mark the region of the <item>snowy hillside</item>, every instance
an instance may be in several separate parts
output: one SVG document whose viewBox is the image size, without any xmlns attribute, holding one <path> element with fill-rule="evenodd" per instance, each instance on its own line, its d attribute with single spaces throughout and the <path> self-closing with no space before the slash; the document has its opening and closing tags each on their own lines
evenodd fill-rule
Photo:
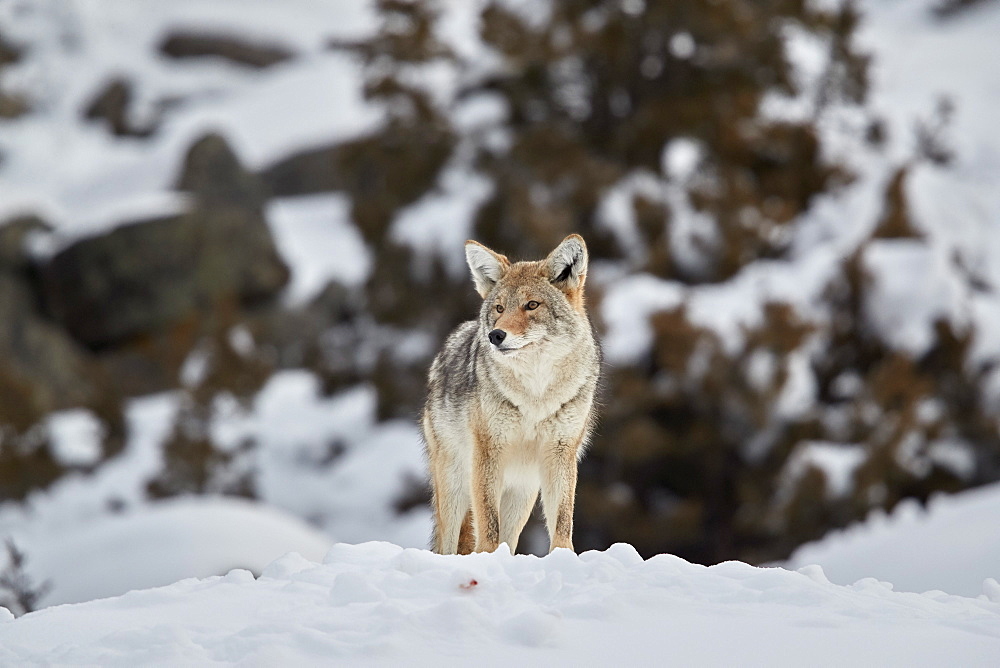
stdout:
<svg viewBox="0 0 1000 668">
<path fill-rule="evenodd" d="M 997 521 L 1000 516 L 1000 484 L 948 496 L 934 497 L 926 509 L 913 502 L 900 504 L 890 516 L 880 512 L 872 513 L 866 520 L 842 530 L 832 532 L 820 540 L 799 547 L 784 565 L 792 569 L 818 563 L 832 582 L 848 585 L 867 576 L 891 582 L 896 590 L 916 592 L 935 590 L 966 596 L 975 596 L 981 592 L 985 580 L 1000 580 L 1000 533 L 997 529 Z"/>
<path fill-rule="evenodd" d="M 88 603 L 57 607 L 0 622 L 0 663 L 7 665 L 43 664 L 276 665 L 555 665 L 928 666 L 932 665 L 995 666 L 1000 653 L 1000 587 L 993 581 L 987 595 L 972 599 L 932 592 L 923 595 L 892 592 L 890 586 L 870 578 L 847 588 L 829 583 L 817 566 L 793 572 L 729 562 L 706 568 L 665 554 L 645 561 L 627 544 L 577 556 L 562 549 L 544 558 L 509 555 L 502 546 L 497 553 L 448 558 L 384 543 L 334 546 L 321 565 L 291 553 L 268 566 L 257 579 L 245 570 Z"/>
<path fill-rule="evenodd" d="M 400 421 L 375 424 L 372 391 L 362 387 L 329 399 L 319 396 L 316 377 L 300 372 L 274 374 L 251 407 L 242 407 L 231 401 L 219 406 L 212 427 L 220 442 L 235 444 L 251 437 L 262 444 L 257 456 L 263 461 L 259 501 L 192 495 L 152 503 L 144 499 L 146 480 L 163 466 L 165 438 L 182 400 L 177 394 L 156 395 L 131 402 L 127 414 L 133 428 L 124 452 L 115 461 L 92 474 L 69 476 L 48 490 L 34 494 L 28 504 L 0 503 L 0 535 L 11 538 L 28 557 L 24 568 L 35 584 L 47 582 L 50 587 L 39 604 L 51 605 L 123 594 L 129 590 L 169 584 L 183 577 L 205 577 L 238 567 L 258 571 L 275 558 L 291 550 L 318 560 L 333 543 L 386 539 L 407 547 L 425 547 L 431 530 L 429 509 L 423 504 L 402 514 L 393 510 L 398 498 L 423 478 L 422 450 L 415 425 Z M 56 450 L 84 457 L 98 447 L 78 412 L 70 411 L 52 415 Z M 323 463 L 333 457 L 336 467 Z"/>
<path fill-rule="evenodd" d="M 229 3 L 143 0 L 124 4 L 111 12 L 99 4 L 84 2 L 9 2 L 0 11 L 0 22 L 11 39 L 31 44 L 24 61 L 4 75 L 6 88 L 26 93 L 36 112 L 0 127 L 0 141 L 6 157 L 0 188 L 0 217 L 25 212 L 39 212 L 54 225 L 58 243 L 142 216 L 158 215 L 184 206 L 172 190 L 184 152 L 193 140 L 207 132 L 223 130 L 242 160 L 257 168 L 302 146 L 357 135 L 379 125 L 381 112 L 360 99 L 362 82 L 357 66 L 351 59 L 324 49 L 325 40 L 357 38 L 376 29 L 369 3 L 337 3 L 337 21 L 326 21 L 329 5 L 311 0 L 286 1 L 279 13 L 266 1 L 241 2 L 237 12 Z M 265 75 L 218 58 L 197 59 L 190 64 L 165 58 L 158 46 L 174 31 L 248 36 L 288 50 L 297 60 Z M 160 126 L 149 141 L 117 137 L 80 114 L 107 85 L 117 79 L 128 81 L 134 90 L 126 121 L 139 127 Z"/>
</svg>

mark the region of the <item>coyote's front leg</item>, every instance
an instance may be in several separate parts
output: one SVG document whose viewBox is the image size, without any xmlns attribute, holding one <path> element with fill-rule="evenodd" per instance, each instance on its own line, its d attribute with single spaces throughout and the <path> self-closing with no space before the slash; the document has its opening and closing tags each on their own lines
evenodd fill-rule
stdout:
<svg viewBox="0 0 1000 668">
<path fill-rule="evenodd" d="M 480 432 L 476 434 L 473 457 L 472 476 L 472 512 L 476 538 L 475 552 L 494 552 L 499 545 L 499 497 L 501 480 L 498 449 L 495 444 L 491 443 L 486 435 Z"/>
<path fill-rule="evenodd" d="M 561 440 L 549 448 L 543 457 L 542 470 L 542 487 L 541 492 L 543 509 L 550 538 L 550 552 L 558 546 L 574 550 L 572 541 L 575 492 L 577 480 L 577 452 L 581 439 L 576 439 L 573 444 Z"/>
</svg>

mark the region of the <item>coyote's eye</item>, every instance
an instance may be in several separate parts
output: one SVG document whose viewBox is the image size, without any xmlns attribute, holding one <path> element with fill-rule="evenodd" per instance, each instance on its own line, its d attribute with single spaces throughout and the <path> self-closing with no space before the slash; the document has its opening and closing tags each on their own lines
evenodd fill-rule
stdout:
<svg viewBox="0 0 1000 668">
<path fill-rule="evenodd" d="M 496 306 L 496 312 L 499 313 L 503 313 L 504 309 L 504 308 L 502 305 L 498 304 Z"/>
<path fill-rule="evenodd" d="M 537 309 L 540 305 L 540 303 L 536 301 L 533 300 L 528 302 L 525 306 L 526 310 L 533 310 Z"/>
</svg>

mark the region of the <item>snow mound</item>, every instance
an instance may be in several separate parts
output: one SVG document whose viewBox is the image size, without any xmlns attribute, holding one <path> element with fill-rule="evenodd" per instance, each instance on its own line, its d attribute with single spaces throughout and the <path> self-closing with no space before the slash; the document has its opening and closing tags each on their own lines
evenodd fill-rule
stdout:
<svg viewBox="0 0 1000 668">
<path fill-rule="evenodd" d="M 917 592 L 935 589 L 971 597 L 990 588 L 985 582 L 1000 580 L 1000 534 L 996 530 L 997 519 L 1000 515 L 1000 483 L 950 496 L 933 497 L 925 510 L 914 501 L 904 501 L 890 516 L 875 512 L 864 522 L 830 534 L 818 541 L 801 546 L 785 564 L 790 568 L 819 563 L 832 581 L 845 584 L 870 576 L 893 582 L 898 589 Z"/>
<path fill-rule="evenodd" d="M 891 586 L 869 578 L 847 588 L 829 583 L 818 566 L 796 572 L 729 562 L 705 568 L 665 554 L 643 561 L 631 546 L 618 544 L 603 552 L 572 553 L 561 549 L 546 557 L 512 556 L 503 547 L 493 554 L 442 556 L 385 543 L 335 544 L 321 565 L 292 552 L 269 565 L 257 579 L 246 569 L 203 580 L 189 579 L 164 588 L 132 592 L 117 598 L 51 608 L 0 623 L 0 664 L 160 664 L 327 665 L 331 662 L 373 665 L 485 664 L 490 665 L 570 663 L 631 665 L 670 662 L 682 665 L 756 665 L 993 665 L 1000 654 L 1000 600 L 962 598 L 937 592 L 924 595 L 892 592 Z"/>
<path fill-rule="evenodd" d="M 289 512 L 246 500 L 230 498 L 193 497 L 172 499 L 129 512 L 96 518 L 85 524 L 65 528 L 57 534 L 45 535 L 36 541 L 30 533 L 26 544 L 31 549 L 27 567 L 39 583 L 47 577 L 52 585 L 52 593 L 44 599 L 47 605 L 79 602 L 172 583 L 182 578 L 212 576 L 240 567 L 260 572 L 267 564 L 288 551 L 290 546 L 313 558 L 320 558 L 334 541 Z"/>
</svg>

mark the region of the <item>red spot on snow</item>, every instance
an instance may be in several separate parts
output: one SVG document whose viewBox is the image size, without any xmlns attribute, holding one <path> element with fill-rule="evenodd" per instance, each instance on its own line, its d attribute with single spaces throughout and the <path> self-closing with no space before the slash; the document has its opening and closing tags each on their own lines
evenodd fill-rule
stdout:
<svg viewBox="0 0 1000 668">
<path fill-rule="evenodd" d="M 458 586 L 464 590 L 470 590 L 474 588 L 474 587 L 478 585 L 478 581 L 475 579 L 471 579 L 466 583 L 462 583 Z"/>
</svg>

